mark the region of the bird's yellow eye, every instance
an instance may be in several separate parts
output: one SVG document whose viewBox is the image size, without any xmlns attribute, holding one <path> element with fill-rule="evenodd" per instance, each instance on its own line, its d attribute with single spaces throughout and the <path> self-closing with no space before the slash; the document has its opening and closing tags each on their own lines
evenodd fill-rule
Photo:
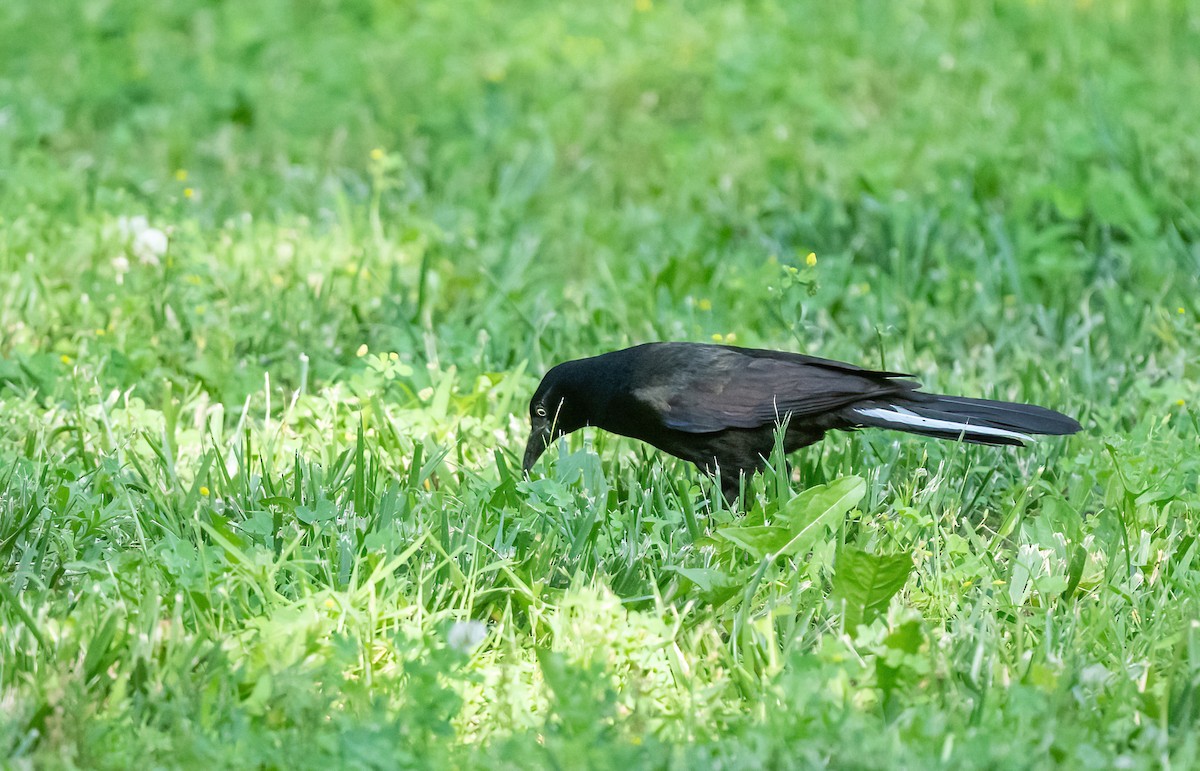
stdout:
<svg viewBox="0 0 1200 771">
<path fill-rule="evenodd" d="M 542 406 L 535 407 L 535 414 L 539 417 L 546 417 L 547 413 L 546 409 Z"/>
</svg>

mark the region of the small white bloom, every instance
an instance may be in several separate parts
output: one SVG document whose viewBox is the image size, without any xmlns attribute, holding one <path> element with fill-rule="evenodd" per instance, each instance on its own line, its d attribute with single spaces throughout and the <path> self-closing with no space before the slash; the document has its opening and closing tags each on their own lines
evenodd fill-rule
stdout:
<svg viewBox="0 0 1200 771">
<path fill-rule="evenodd" d="M 1083 668 L 1079 675 L 1080 684 L 1087 688 L 1096 689 L 1105 687 L 1111 678 L 1111 674 L 1107 668 L 1102 664 L 1096 663 Z"/>
<path fill-rule="evenodd" d="M 129 272 L 130 266 L 129 260 L 125 256 L 121 255 L 112 259 L 111 264 L 115 274 L 116 283 L 121 286 L 124 282 L 124 275 Z"/>
<path fill-rule="evenodd" d="M 453 622 L 448 631 L 447 640 L 449 646 L 462 653 L 469 654 L 486 638 L 487 628 L 483 622 L 476 620 Z"/>
<path fill-rule="evenodd" d="M 166 253 L 169 241 L 165 232 L 156 228 L 147 228 L 133 236 L 132 251 L 142 264 L 159 266 L 159 258 Z"/>
</svg>

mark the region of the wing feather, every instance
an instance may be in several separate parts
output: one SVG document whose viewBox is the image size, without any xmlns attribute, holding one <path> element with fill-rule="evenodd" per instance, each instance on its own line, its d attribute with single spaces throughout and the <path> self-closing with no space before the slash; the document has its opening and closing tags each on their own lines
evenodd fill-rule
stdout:
<svg viewBox="0 0 1200 771">
<path fill-rule="evenodd" d="M 661 416 L 665 427 L 691 433 L 708 433 L 733 428 L 755 428 L 780 422 L 787 416 L 794 420 L 828 413 L 858 401 L 913 390 L 915 382 L 894 380 L 900 373 L 874 372 L 849 365 L 795 354 L 780 355 L 770 352 L 711 346 L 689 346 L 660 350 L 654 360 L 654 378 L 635 389 L 633 396 Z"/>
</svg>

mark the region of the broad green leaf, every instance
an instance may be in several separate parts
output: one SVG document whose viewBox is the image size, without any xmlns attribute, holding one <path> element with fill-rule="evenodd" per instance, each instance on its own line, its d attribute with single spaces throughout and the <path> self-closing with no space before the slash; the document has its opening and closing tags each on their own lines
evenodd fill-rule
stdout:
<svg viewBox="0 0 1200 771">
<path fill-rule="evenodd" d="M 800 493 L 783 507 L 781 515 L 786 521 L 794 539 L 787 547 L 788 553 L 802 553 L 809 550 L 826 530 L 836 527 L 850 510 L 854 508 L 864 497 L 866 489 L 865 481 L 859 476 L 847 476 L 824 485 L 815 486 Z"/>
<path fill-rule="evenodd" d="M 717 606 L 722 604 L 731 597 L 743 586 L 746 580 L 712 568 L 692 568 L 676 567 L 674 572 L 696 585 L 703 600 Z"/>
<path fill-rule="evenodd" d="M 791 532 L 784 527 L 772 526 L 761 526 L 739 527 L 734 526 L 717 529 L 717 535 L 731 542 L 749 553 L 757 559 L 763 559 L 767 554 L 777 553 L 786 546 L 793 537 Z"/>
<path fill-rule="evenodd" d="M 709 568 L 696 568 L 674 567 L 673 571 L 690 581 L 703 591 L 710 591 L 718 585 L 727 583 L 733 578 L 722 571 Z"/>
<path fill-rule="evenodd" d="M 812 521 L 821 519 L 837 512 L 845 513 L 855 506 L 865 495 L 866 487 L 864 479 L 857 476 L 846 476 L 824 485 L 813 486 L 801 492 L 785 504 L 780 511 L 780 516 L 786 520 L 795 532 Z"/>
<path fill-rule="evenodd" d="M 720 528 L 716 533 L 761 560 L 768 555 L 778 556 L 807 552 L 831 528 L 837 525 L 865 494 L 865 482 L 859 477 L 850 475 L 825 485 L 818 485 L 802 492 L 785 504 L 780 513 L 781 525 L 740 526 Z"/>
<path fill-rule="evenodd" d="M 914 655 L 918 653 L 925 637 L 920 622 L 910 620 L 900 625 L 885 637 L 884 643 L 888 648 L 908 654 Z"/>
<path fill-rule="evenodd" d="M 326 498 L 322 498 L 316 504 L 314 509 L 307 506 L 300 506 L 296 507 L 295 512 L 297 519 L 305 524 L 310 525 L 316 522 L 323 522 L 335 520 L 337 516 L 337 511 L 333 502 Z"/>
<path fill-rule="evenodd" d="M 832 598 L 844 602 L 845 627 L 852 630 L 860 623 L 868 623 L 886 608 L 891 599 L 905 584 L 912 568 L 911 554 L 907 552 L 895 554 L 872 554 L 859 549 L 847 548 L 839 555 L 833 582 Z"/>
<path fill-rule="evenodd" d="M 896 691 L 904 684 L 923 677 L 918 655 L 925 638 L 920 622 L 911 619 L 892 631 L 884 640 L 884 650 L 878 652 L 876 660 L 876 681 L 886 701 L 890 700 Z"/>
</svg>

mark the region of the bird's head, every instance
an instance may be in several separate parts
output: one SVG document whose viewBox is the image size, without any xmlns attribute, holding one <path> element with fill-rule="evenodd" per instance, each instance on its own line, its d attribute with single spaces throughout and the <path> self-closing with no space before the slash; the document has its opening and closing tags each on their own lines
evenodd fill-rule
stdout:
<svg viewBox="0 0 1200 771">
<path fill-rule="evenodd" d="M 530 470 L 552 441 L 559 437 L 577 430 L 588 424 L 588 401 L 586 383 L 580 380 L 583 374 L 575 362 L 566 362 L 553 368 L 545 375 L 530 402 L 529 408 L 531 431 L 524 454 L 523 467 L 525 471 Z"/>
</svg>

